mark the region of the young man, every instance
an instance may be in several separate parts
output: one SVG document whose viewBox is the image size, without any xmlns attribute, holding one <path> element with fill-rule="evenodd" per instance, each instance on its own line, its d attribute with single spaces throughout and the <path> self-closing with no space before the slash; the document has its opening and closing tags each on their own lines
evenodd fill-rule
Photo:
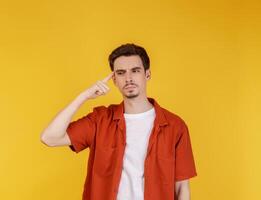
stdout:
<svg viewBox="0 0 261 200">
<path fill-rule="evenodd" d="M 150 62 L 149 57 L 143 47 L 133 44 L 128 43 L 120 46 L 113 51 L 108 58 L 112 73 L 102 80 L 97 82 L 79 95 L 63 110 L 59 113 L 41 135 L 41 141 L 45 144 L 52 147 L 54 146 L 69 145 L 72 151 L 77 153 L 87 148 L 91 149 L 90 150 L 88 162 L 87 175 L 82 196 L 83 200 L 190 200 L 189 178 L 197 176 L 192 150 L 188 128 L 184 121 L 177 115 L 161 107 L 154 98 L 147 97 L 146 90 L 147 81 L 151 79 Z M 73 115 L 85 101 L 107 94 L 109 90 L 107 83 L 111 78 L 123 96 L 123 101 L 119 104 L 111 104 L 107 107 L 103 106 L 97 106 L 89 113 L 77 120 L 70 122 Z"/>
</svg>

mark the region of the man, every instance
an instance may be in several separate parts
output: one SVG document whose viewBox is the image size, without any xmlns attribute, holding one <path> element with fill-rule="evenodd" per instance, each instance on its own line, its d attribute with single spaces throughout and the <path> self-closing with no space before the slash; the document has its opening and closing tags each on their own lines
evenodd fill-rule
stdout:
<svg viewBox="0 0 261 200">
<path fill-rule="evenodd" d="M 72 151 L 77 153 L 88 147 L 90 148 L 90 152 L 88 162 L 87 175 L 82 196 L 83 200 L 190 200 L 189 178 L 197 176 L 188 129 L 184 121 L 177 115 L 161 107 L 154 98 L 147 97 L 146 90 L 147 81 L 151 80 L 150 60 L 144 48 L 134 44 L 127 43 L 116 48 L 109 56 L 109 62 L 112 73 L 102 80 L 97 82 L 89 88 L 80 94 L 63 110 L 57 115 L 41 135 L 41 141 L 45 144 L 52 147 L 54 146 L 69 145 Z M 109 90 L 107 83 L 111 78 L 123 97 L 123 101 L 119 104 L 112 104 L 107 107 L 103 106 L 95 107 L 92 112 L 75 121 L 70 122 L 73 115 L 85 101 L 96 98 L 101 95 L 107 94 Z"/>
</svg>

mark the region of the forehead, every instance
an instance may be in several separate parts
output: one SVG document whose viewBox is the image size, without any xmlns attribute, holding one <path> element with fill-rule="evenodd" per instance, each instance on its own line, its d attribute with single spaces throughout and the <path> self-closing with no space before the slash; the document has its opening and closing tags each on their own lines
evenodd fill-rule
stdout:
<svg viewBox="0 0 261 200">
<path fill-rule="evenodd" d="M 121 56 L 115 59 L 114 64 L 114 70 L 121 69 L 130 69 L 134 67 L 143 67 L 143 64 L 141 59 L 139 55 L 133 55 L 129 56 Z"/>
</svg>

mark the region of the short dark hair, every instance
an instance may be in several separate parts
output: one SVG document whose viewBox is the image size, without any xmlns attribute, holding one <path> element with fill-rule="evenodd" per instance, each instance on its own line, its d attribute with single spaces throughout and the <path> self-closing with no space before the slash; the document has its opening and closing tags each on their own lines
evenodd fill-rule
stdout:
<svg viewBox="0 0 261 200">
<path fill-rule="evenodd" d="M 127 44 L 123 44 L 112 51 L 112 52 L 109 56 L 108 61 L 109 59 L 109 64 L 112 72 L 114 69 L 114 63 L 115 59 L 121 56 L 128 56 L 135 55 L 139 55 L 141 59 L 143 64 L 144 70 L 145 71 L 150 68 L 150 60 L 148 55 L 145 49 L 142 47 L 138 45 L 131 43 L 125 43 Z"/>
</svg>

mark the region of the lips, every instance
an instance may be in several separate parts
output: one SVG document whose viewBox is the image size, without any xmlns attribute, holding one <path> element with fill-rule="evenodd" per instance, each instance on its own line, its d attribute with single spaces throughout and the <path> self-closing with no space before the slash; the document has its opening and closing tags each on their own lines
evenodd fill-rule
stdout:
<svg viewBox="0 0 261 200">
<path fill-rule="evenodd" d="M 137 87 L 134 85 L 129 85 L 125 87 L 125 89 L 129 89 Z"/>
</svg>

